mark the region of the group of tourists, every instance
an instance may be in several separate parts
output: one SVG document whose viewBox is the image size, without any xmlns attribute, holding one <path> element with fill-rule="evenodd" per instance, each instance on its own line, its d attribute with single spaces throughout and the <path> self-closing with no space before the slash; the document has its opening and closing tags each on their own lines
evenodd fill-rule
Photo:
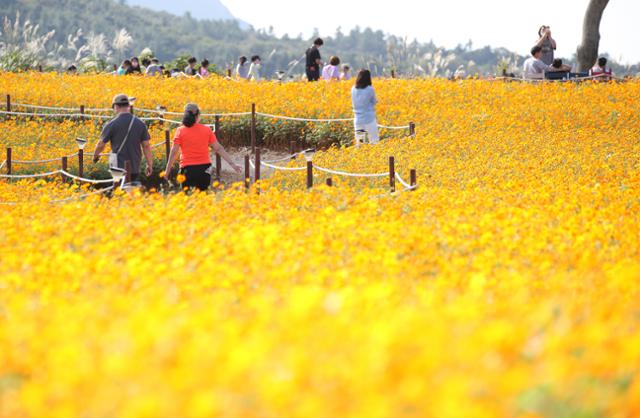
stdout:
<svg viewBox="0 0 640 418">
<path fill-rule="evenodd" d="M 530 51 L 531 56 L 524 62 L 523 71 L 523 78 L 531 80 L 540 79 L 544 79 L 546 74 L 555 75 L 554 79 L 564 75 L 568 76 L 572 70 L 572 66 L 564 63 L 561 59 L 555 58 L 555 51 L 557 48 L 557 42 L 552 36 L 551 30 L 550 26 L 542 25 L 538 32 L 538 39 Z M 614 75 L 611 69 L 607 67 L 607 59 L 601 56 L 587 75 L 600 77 L 603 81 Z"/>
<path fill-rule="evenodd" d="M 305 65 L 305 71 L 308 82 L 313 82 L 317 81 L 321 78 L 326 81 L 351 80 L 350 66 L 345 64 L 340 69 L 340 58 L 336 56 L 331 56 L 329 62 L 325 65 L 323 65 L 320 50 L 324 43 L 323 39 L 317 37 L 310 48 L 306 50 L 305 55 L 306 64 Z"/>
<path fill-rule="evenodd" d="M 220 143 L 210 127 L 201 123 L 201 112 L 197 104 L 190 103 L 185 106 L 181 126 L 176 130 L 165 170 L 165 177 L 170 177 L 174 164 L 179 156 L 180 173 L 185 176 L 182 187 L 195 188 L 204 191 L 211 185 L 212 164 L 211 152 L 218 153 L 233 169 L 237 173 L 241 173 L 241 169 Z M 123 94 L 117 94 L 112 101 L 112 108 L 116 116 L 103 127 L 100 138 L 95 147 L 93 162 L 97 163 L 107 144 L 110 145 L 109 163 L 111 167 L 125 168 L 125 162 L 130 161 L 129 176 L 132 182 L 139 182 L 142 169 L 142 155 L 146 161 L 145 176 L 151 176 L 153 168 L 153 153 L 150 143 L 150 135 L 146 125 L 131 112 L 132 103 L 135 99 Z M 370 71 L 364 69 L 359 72 L 351 92 L 354 115 L 354 131 L 364 133 L 368 138 L 368 142 L 374 144 L 380 140 L 375 109 L 377 102 Z"/>
</svg>

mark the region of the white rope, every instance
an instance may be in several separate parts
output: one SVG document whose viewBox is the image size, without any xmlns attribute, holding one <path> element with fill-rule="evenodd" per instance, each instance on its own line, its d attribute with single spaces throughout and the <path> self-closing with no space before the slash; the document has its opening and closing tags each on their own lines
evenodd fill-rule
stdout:
<svg viewBox="0 0 640 418">
<path fill-rule="evenodd" d="M 85 194 L 62 199 L 51 200 L 49 203 L 62 203 L 74 200 L 79 200 L 91 196 L 105 193 L 114 189 L 114 186 L 109 187 Z M 22 203 L 28 203 L 31 201 L 26 201 L 20 202 L 14 201 L 12 202 L 0 202 L 0 205 L 8 205 L 13 206 L 18 205 Z"/>
<path fill-rule="evenodd" d="M 203 117 L 234 117 L 249 116 L 253 114 L 250 112 L 234 112 L 236 113 L 230 112 L 232 113 L 201 113 L 200 116 Z M 150 109 L 142 108 L 134 108 L 135 112 L 136 111 L 147 113 L 153 113 L 162 115 L 179 116 L 183 116 L 185 112 L 178 112 L 159 110 Z"/>
<path fill-rule="evenodd" d="M 0 169 L 2 169 L 6 163 L 6 160 L 5 160 L 1 163 L 0 164 Z"/>
<path fill-rule="evenodd" d="M 261 165 L 270 168 L 277 170 L 286 171 L 302 171 L 306 170 L 306 167 L 285 167 L 274 165 L 261 161 Z M 250 160 L 250 162 L 254 168 L 256 168 L 255 167 L 254 163 Z"/>
<path fill-rule="evenodd" d="M 75 118 L 86 118 L 107 119 L 111 119 L 113 116 L 101 115 L 90 115 L 77 113 L 73 114 L 53 113 L 42 113 L 20 112 L 16 112 L 0 111 L 0 114 L 10 115 L 17 116 L 24 116 L 50 118 L 54 117 Z"/>
<path fill-rule="evenodd" d="M 380 177 L 384 177 L 389 175 L 389 172 L 381 173 L 375 173 L 371 174 L 367 173 L 352 173 L 341 171 L 333 170 L 314 165 L 313 168 L 318 170 L 324 172 L 337 175 L 351 177 L 365 177 L 369 178 Z"/>
<path fill-rule="evenodd" d="M 27 108 L 37 109 L 48 110 L 56 110 L 75 111 L 79 111 L 80 107 L 73 108 L 67 107 L 56 107 L 37 105 L 18 103 L 12 103 L 12 106 Z"/>
<path fill-rule="evenodd" d="M 401 130 L 410 129 L 410 127 L 409 125 L 403 126 L 392 126 L 378 125 L 379 128 L 393 130 Z"/>
<path fill-rule="evenodd" d="M 611 75 L 603 74 L 598 75 L 588 76 L 576 77 L 565 79 L 552 80 L 548 79 L 536 79 L 516 77 L 497 77 L 489 81 L 502 81 L 507 80 L 533 83 L 547 82 L 562 81 L 586 81 L 596 79 L 604 79 L 620 81 L 626 81 L 625 79 Z"/>
<path fill-rule="evenodd" d="M 335 122 L 353 122 L 353 118 L 329 119 L 316 119 L 306 118 L 292 117 L 276 115 L 256 112 L 256 115 L 268 118 L 277 119 L 306 122 L 324 122 L 328 123 Z"/>
<path fill-rule="evenodd" d="M 0 111 L 1 114 L 20 116 L 45 117 L 60 117 L 83 118 L 112 119 L 111 115 L 99 115 L 83 113 L 46 113 L 14 112 Z M 323 123 L 344 122 L 352 122 L 354 118 L 318 119 L 283 116 L 257 112 L 256 115 L 262 117 L 294 121 Z M 253 115 L 251 112 L 238 112 L 234 113 L 202 113 L 200 117 L 240 117 Z M 79 108 L 53 107 L 22 104 L 15 104 L 18 106 L 29 108 L 51 110 L 79 111 Z M 146 113 L 153 113 L 161 115 L 172 115 L 179 116 L 184 113 L 153 110 L 152 109 L 136 108 L 135 111 Z M 139 119 L 143 121 L 160 121 L 175 124 L 180 124 L 183 122 L 161 117 L 140 117 Z M 408 129 L 408 126 L 394 126 L 378 125 L 380 128 L 401 130 Z M 85 109 L 85 112 L 106 112 L 111 109 L 98 109 Z M 205 126 L 215 126 L 212 124 Z"/>
<path fill-rule="evenodd" d="M 72 154 L 55 158 L 40 160 L 12 160 L 12 163 L 30 165 L 42 164 L 61 161 L 63 157 L 70 158 L 78 157 L 79 153 Z M 163 146 L 166 142 L 160 142 L 151 146 L 151 148 L 157 148 Z M 85 156 L 93 156 L 93 153 L 84 153 Z M 101 153 L 100 156 L 108 156 L 110 153 Z M 0 166 L 0 168 L 6 163 L 6 159 Z"/>
<path fill-rule="evenodd" d="M 78 153 L 74 153 L 76 154 L 72 154 L 65 156 L 57 158 L 48 159 L 42 160 L 12 160 L 12 163 L 22 164 L 29 165 L 41 164 L 55 162 L 60 162 L 62 158 L 72 158 L 78 156 Z"/>
<path fill-rule="evenodd" d="M 413 190 L 417 188 L 417 184 L 413 186 L 403 180 L 397 172 L 395 174 L 395 178 L 398 180 L 405 189 L 406 190 Z"/>
<path fill-rule="evenodd" d="M 60 170 L 60 173 L 66 176 L 75 180 L 92 184 L 105 184 L 112 183 L 115 181 L 112 179 L 95 180 L 77 176 L 70 173 L 64 170 Z"/>
<path fill-rule="evenodd" d="M 61 170 L 57 170 L 49 172 L 32 174 L 13 175 L 5 174 L 0 174 L 0 178 L 18 179 L 35 178 L 45 177 L 55 175 L 61 173 Z"/>
</svg>

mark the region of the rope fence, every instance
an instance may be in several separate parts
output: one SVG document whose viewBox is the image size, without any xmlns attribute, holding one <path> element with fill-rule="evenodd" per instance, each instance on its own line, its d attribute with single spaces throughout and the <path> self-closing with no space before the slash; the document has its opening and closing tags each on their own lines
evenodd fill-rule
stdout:
<svg viewBox="0 0 640 418">
<path fill-rule="evenodd" d="M 488 81 L 513 81 L 533 83 L 550 82 L 566 81 L 577 82 L 594 80 L 613 81 L 623 82 L 627 81 L 626 79 L 612 75 L 602 74 L 597 75 L 577 77 L 572 77 L 565 79 L 556 79 L 534 78 L 515 77 L 505 76 L 496 77 Z"/>
<path fill-rule="evenodd" d="M 109 119 L 113 117 L 109 115 L 93 114 L 111 112 L 113 109 L 105 108 L 87 108 L 83 105 L 75 107 L 62 107 L 38 105 L 23 103 L 11 103 L 11 95 L 6 95 L 6 101 L 5 110 L 0 111 L 0 115 L 33 117 L 52 118 L 102 119 Z M 278 115 L 261 112 L 256 112 L 256 107 L 253 103 L 251 112 L 224 112 L 220 113 L 202 112 L 201 117 L 205 118 L 216 117 L 214 118 L 231 117 L 246 117 L 251 116 L 254 124 L 256 117 L 311 123 L 338 123 L 353 122 L 355 118 L 308 118 Z M 145 116 L 138 119 L 146 121 L 176 124 L 181 124 L 181 121 L 165 118 L 165 115 L 174 116 L 182 116 L 184 113 L 165 110 L 167 109 L 159 105 L 158 109 L 140 108 L 134 107 L 134 111 L 140 113 L 157 115 L 150 117 Z M 379 125 L 379 128 L 397 130 L 411 129 L 412 123 L 402 126 L 397 126 Z M 12 111 L 12 107 L 24 109 L 43 110 L 48 110 L 58 113 L 27 112 Z"/>
<path fill-rule="evenodd" d="M 262 166 L 284 172 L 307 171 L 307 186 L 309 189 L 313 187 L 313 175 L 314 170 L 325 173 L 343 177 L 360 178 L 381 178 L 388 177 L 390 189 L 392 193 L 396 191 L 396 179 L 403 188 L 402 191 L 412 191 L 417 189 L 417 178 L 415 169 L 410 169 L 410 182 L 406 182 L 395 170 L 395 157 L 389 157 L 389 171 L 381 173 L 355 173 L 332 169 L 314 165 L 311 158 L 307 158 L 306 167 L 285 167 L 276 165 L 260 160 L 260 154 L 259 149 L 254 159 L 250 159 L 249 155 L 245 156 L 245 176 L 250 177 L 250 168 L 254 170 L 254 181 L 260 180 L 260 167 Z M 299 155 L 306 153 L 300 152 L 279 160 L 292 159 Z M 332 187 L 333 183 L 332 178 L 328 178 L 326 184 Z M 250 185 L 245 179 L 245 187 L 248 189 Z"/>
</svg>

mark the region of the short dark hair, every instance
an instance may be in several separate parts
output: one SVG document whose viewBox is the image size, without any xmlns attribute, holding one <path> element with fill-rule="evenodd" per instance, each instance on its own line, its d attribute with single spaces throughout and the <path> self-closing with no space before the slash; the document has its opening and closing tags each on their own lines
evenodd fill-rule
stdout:
<svg viewBox="0 0 640 418">
<path fill-rule="evenodd" d="M 372 86 L 372 82 L 371 73 L 369 70 L 365 69 L 361 69 L 358 74 L 356 79 L 355 86 L 358 89 L 363 89 L 369 86 Z"/>
<path fill-rule="evenodd" d="M 350 70 L 350 66 L 346 64 L 344 64 L 342 68 L 344 69 L 342 70 Z"/>
<path fill-rule="evenodd" d="M 541 52 L 542 50 L 543 49 L 539 46 L 534 46 L 531 50 L 531 55 L 534 56 Z"/>
<path fill-rule="evenodd" d="M 340 60 L 339 57 L 335 56 L 332 56 L 330 59 L 330 65 L 334 66 L 338 66 L 340 64 Z"/>
<path fill-rule="evenodd" d="M 145 66 L 146 66 L 150 65 L 151 61 L 147 58 L 144 58 L 142 61 L 142 65 Z"/>
<path fill-rule="evenodd" d="M 239 57 L 239 61 L 241 64 L 245 64 L 243 63 L 247 62 L 247 57 L 245 56 L 241 56 Z"/>
<path fill-rule="evenodd" d="M 190 57 L 187 62 L 190 64 L 192 64 L 197 63 L 197 59 L 194 57 Z"/>
<path fill-rule="evenodd" d="M 159 59 L 155 58 L 152 58 L 151 61 L 152 63 L 157 64 L 159 63 Z"/>
<path fill-rule="evenodd" d="M 563 63 L 562 59 L 557 58 L 553 60 L 552 66 L 557 69 L 560 69 L 562 67 Z"/>
<path fill-rule="evenodd" d="M 608 61 L 607 58 L 603 57 L 600 57 L 598 60 L 598 65 L 602 68 L 606 66 Z"/>
<path fill-rule="evenodd" d="M 132 64 L 130 60 L 124 60 L 122 64 L 122 66 L 128 65 L 129 66 L 133 65 Z"/>
<path fill-rule="evenodd" d="M 318 37 L 314 40 L 313 44 L 317 46 L 322 46 L 324 43 L 323 39 Z"/>
<path fill-rule="evenodd" d="M 133 62 L 134 61 L 138 61 L 139 63 L 139 60 L 137 56 L 134 56 L 129 59 Z"/>
<path fill-rule="evenodd" d="M 205 68 L 207 68 L 209 65 L 210 64 L 208 60 L 206 59 L 205 59 L 201 62 L 201 66 Z"/>
<path fill-rule="evenodd" d="M 254 62 L 261 59 L 259 55 L 255 55 L 251 57 L 251 62 Z"/>
</svg>

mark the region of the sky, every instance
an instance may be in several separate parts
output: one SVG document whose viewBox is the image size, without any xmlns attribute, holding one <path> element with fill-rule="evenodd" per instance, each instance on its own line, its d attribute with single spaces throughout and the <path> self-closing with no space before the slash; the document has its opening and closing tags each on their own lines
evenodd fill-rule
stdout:
<svg viewBox="0 0 640 418">
<path fill-rule="evenodd" d="M 435 44 L 449 48 L 472 41 L 474 49 L 486 46 L 505 47 L 522 55 L 527 54 L 537 37 L 537 30 L 542 24 L 551 26 L 552 34 L 558 45 L 557 56 L 569 58 L 574 54 L 581 38 L 583 17 L 589 0 L 509 0 L 394 0 L 390 1 L 370 0 L 323 0 L 313 3 L 302 0 L 222 0 L 234 16 L 248 22 L 256 28 L 268 28 L 272 25 L 277 35 L 288 34 L 293 37 L 301 33 L 306 37 L 311 36 L 315 27 L 325 36 L 333 35 L 339 26 L 344 34 L 356 26 L 378 29 L 391 34 L 426 41 L 433 40 Z M 609 53 L 615 60 L 623 64 L 640 62 L 640 32 L 634 24 L 640 19 L 640 0 L 611 0 L 604 14 L 601 26 L 601 38 L 600 51 Z M 330 45 L 324 47 L 330 51 Z"/>
</svg>

